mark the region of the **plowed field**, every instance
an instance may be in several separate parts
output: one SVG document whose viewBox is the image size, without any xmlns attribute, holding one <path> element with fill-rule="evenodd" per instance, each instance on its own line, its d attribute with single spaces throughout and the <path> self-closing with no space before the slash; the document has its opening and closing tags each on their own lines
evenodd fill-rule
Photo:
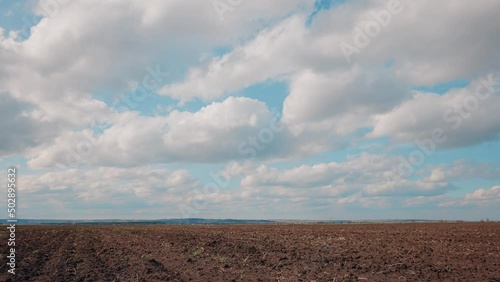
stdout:
<svg viewBox="0 0 500 282">
<path fill-rule="evenodd" d="M 16 230 L 16 275 L 9 274 L 6 262 L 8 230 L 3 225 L 0 236 L 2 258 L 0 281 L 359 281 L 500 281 L 500 223 L 407 223 L 401 224 L 313 224 L 279 225 L 130 225 L 18 226 Z"/>
</svg>

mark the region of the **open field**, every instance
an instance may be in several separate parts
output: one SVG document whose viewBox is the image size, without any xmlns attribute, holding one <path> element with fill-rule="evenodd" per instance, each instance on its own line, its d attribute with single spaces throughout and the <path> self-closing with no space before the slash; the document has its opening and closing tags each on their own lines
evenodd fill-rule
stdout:
<svg viewBox="0 0 500 282">
<path fill-rule="evenodd" d="M 2 258 L 0 281 L 314 281 L 426 281 L 430 280 L 451 281 L 500 281 L 500 223 L 412 223 L 408 224 L 327 224 L 273 225 L 124 225 L 18 226 L 16 232 L 18 266 L 15 276 L 8 274 L 5 259 L 7 251 L 7 228 L 1 228 Z"/>
</svg>

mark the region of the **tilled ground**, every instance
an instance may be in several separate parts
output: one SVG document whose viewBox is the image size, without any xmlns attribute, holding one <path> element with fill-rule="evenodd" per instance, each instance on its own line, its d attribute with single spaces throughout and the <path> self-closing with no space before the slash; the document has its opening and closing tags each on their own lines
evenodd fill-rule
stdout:
<svg viewBox="0 0 500 282">
<path fill-rule="evenodd" d="M 237 225 L 212 225 L 200 226 L 176 225 L 132 226 L 128 225 L 98 226 L 18 226 L 16 232 L 17 267 L 15 276 L 7 273 L 7 229 L 3 225 L 0 236 L 2 259 L 0 281 L 358 281 L 500 281 L 500 223 L 417 223 L 413 224 L 363 224 Z"/>
</svg>

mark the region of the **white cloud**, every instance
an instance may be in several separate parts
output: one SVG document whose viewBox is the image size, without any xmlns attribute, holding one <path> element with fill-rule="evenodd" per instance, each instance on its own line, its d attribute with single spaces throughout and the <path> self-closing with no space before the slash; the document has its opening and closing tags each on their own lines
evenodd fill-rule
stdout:
<svg viewBox="0 0 500 282">
<path fill-rule="evenodd" d="M 475 203 L 483 205 L 486 204 L 496 204 L 500 203 L 500 186 L 494 186 L 489 189 L 483 189 L 483 188 L 476 190 L 472 193 L 465 195 L 464 199 L 468 203 Z"/>
<path fill-rule="evenodd" d="M 300 73 L 293 77 L 290 86 L 290 94 L 284 101 L 283 116 L 288 125 L 296 132 L 303 130 L 312 129 L 319 131 L 332 131 L 339 135 L 346 135 L 352 133 L 361 127 L 368 127 L 373 125 L 372 116 L 375 114 L 385 112 L 397 105 L 409 95 L 405 86 L 395 79 L 391 73 L 387 71 L 370 72 L 356 67 L 348 71 L 328 73 L 315 73 L 308 71 Z"/>
<path fill-rule="evenodd" d="M 7 92 L 18 102 L 36 105 L 28 114 L 31 118 L 54 124 L 58 136 L 71 135 L 70 130 L 85 127 L 96 122 L 114 120 L 112 112 L 100 99 L 103 88 L 117 96 L 128 90 L 130 85 L 144 77 L 148 65 L 162 65 L 162 71 L 178 70 L 198 62 L 199 57 L 212 48 L 230 46 L 294 10 L 299 9 L 306 1 L 275 1 L 271 3 L 256 1 L 242 4 L 226 15 L 225 21 L 220 20 L 210 1 L 93 1 L 67 1 L 48 4 L 44 1 L 34 2 L 34 10 L 43 17 L 40 22 L 33 26 L 28 37 L 24 40 L 16 38 L 22 31 L 12 32 L 7 36 L 0 27 L 0 92 Z M 31 144 L 24 144 L 24 150 Z"/>
<path fill-rule="evenodd" d="M 484 8 L 470 3 L 454 4 L 445 0 L 437 4 L 413 3 L 401 0 L 402 12 L 391 16 L 391 21 L 356 58 L 352 66 L 347 64 L 339 46 L 340 42 L 351 42 L 357 26 L 363 27 L 385 8 L 386 2 L 372 1 L 362 4 L 348 3 L 318 13 L 309 28 L 305 23 L 306 15 L 293 15 L 279 23 L 264 30 L 226 55 L 214 58 L 208 65 L 192 68 L 184 81 L 170 84 L 159 90 L 160 94 L 167 95 L 183 102 L 198 98 L 208 101 L 229 95 L 253 84 L 271 79 L 285 79 L 289 82 L 290 92 L 284 103 L 284 121 L 299 140 L 298 156 L 344 147 L 350 143 L 355 132 L 361 128 L 376 126 L 372 136 L 394 135 L 395 139 L 407 141 L 416 135 L 408 132 L 411 128 L 418 131 L 422 127 L 440 125 L 435 116 L 446 104 L 454 103 L 454 98 L 444 103 L 434 102 L 445 98 L 432 94 L 419 94 L 410 102 L 402 103 L 410 98 L 408 90 L 410 85 L 431 85 L 457 79 L 472 79 L 495 70 L 500 66 L 500 61 L 491 59 L 495 56 L 495 49 L 476 44 L 486 40 L 491 47 L 498 38 L 493 33 L 490 22 L 498 20 L 491 11 L 499 3 L 489 0 Z M 479 127 L 474 123 L 460 131 L 476 133 L 465 135 L 456 133 L 447 140 L 447 146 L 464 146 L 494 138 L 498 130 L 494 122 L 484 114 Z M 395 120 L 389 113 L 385 119 L 384 114 L 399 105 L 399 114 Z M 432 110 L 431 114 L 419 114 L 423 108 Z M 474 30 L 481 30 L 491 35 L 486 39 L 484 34 Z M 381 115 L 380 121 L 374 120 L 374 115 Z M 413 116 L 411 111 L 419 111 L 418 116 Z M 447 10 L 445 18 L 439 11 Z M 458 62 L 452 66 L 444 61 Z M 390 124 L 399 122 L 398 128 Z M 484 55 L 477 59 L 477 52 Z M 418 136 L 426 136 L 427 132 Z"/>
<path fill-rule="evenodd" d="M 449 4 L 425 5 L 403 1 L 403 13 L 393 16 L 391 23 L 360 55 L 355 66 L 348 68 L 337 44 L 351 39 L 354 28 L 374 16 L 371 12 L 380 10 L 386 4 L 376 1 L 359 4 L 345 4 L 318 13 L 309 28 L 305 23 L 311 3 L 305 1 L 245 2 L 227 13 L 222 22 L 210 3 L 201 0 L 195 4 L 181 1 L 161 2 L 72 1 L 58 7 L 55 15 L 44 19 L 32 29 L 30 37 L 24 41 L 18 42 L 2 34 L 0 58 L 6 62 L 0 70 L 8 75 L 0 79 L 0 88 L 19 101 L 33 104 L 37 107 L 28 113 L 32 118 L 56 124 L 61 138 L 74 135 L 70 130 L 85 127 L 98 121 L 116 121 L 111 111 L 92 91 L 104 87 L 122 93 L 133 82 L 144 76 L 144 67 L 154 61 L 169 65 L 170 58 L 183 68 L 195 63 L 206 49 L 223 46 L 237 46 L 230 53 L 213 59 L 206 67 L 194 67 L 184 81 L 168 85 L 159 92 L 183 101 L 197 97 L 209 101 L 262 81 L 270 79 L 288 79 L 290 84 L 290 94 L 284 103 L 284 119 L 296 138 L 295 155 L 304 155 L 347 146 L 358 129 L 374 125 L 373 115 L 388 111 L 406 98 L 408 83 L 418 81 L 412 77 L 412 72 L 429 68 L 446 74 L 431 76 L 446 79 L 463 78 L 465 73 L 483 73 L 497 66 L 491 55 L 487 63 L 479 60 L 466 69 L 453 67 L 454 73 L 441 69 L 450 66 L 441 62 L 455 58 L 474 58 L 463 54 L 477 53 L 478 45 L 470 46 L 461 41 L 469 37 L 494 41 L 497 37 L 472 32 L 474 27 L 487 33 L 491 31 L 491 11 L 497 2 L 489 1 L 482 7 L 467 3 L 452 5 L 444 19 L 434 14 Z M 469 126 L 479 134 L 469 134 L 467 138 L 450 138 L 450 145 L 464 145 L 495 137 L 496 125 L 490 118 L 481 127 Z M 393 132 L 383 119 L 375 128 L 374 135 L 394 134 L 396 139 L 406 140 L 413 133 Z M 434 42 L 432 57 L 427 49 L 414 49 L 418 42 Z M 425 32 L 416 32 L 407 40 L 409 26 Z M 463 21 L 470 25 L 456 36 L 455 28 L 464 26 Z M 447 35 L 435 42 L 435 29 Z M 394 61 L 392 69 L 382 67 L 389 59 Z M 483 48 L 481 54 L 494 54 L 491 48 Z M 37 10 L 42 10 L 43 2 L 38 2 Z M 438 26 L 429 33 L 429 26 Z M 407 78 L 408 81 L 399 81 L 395 78 Z M 120 156 L 126 163 L 129 156 Z M 255 38 L 247 39 L 258 30 Z M 279 20 L 293 11 L 293 15 Z M 184 149 L 192 147 L 174 145 Z M 308 8 L 302 11 L 301 4 Z M 44 148 L 52 146 L 48 142 Z"/>
<path fill-rule="evenodd" d="M 466 88 L 451 89 L 443 95 L 417 92 L 412 99 L 403 103 L 393 110 L 378 116 L 374 129 L 368 136 L 373 137 L 390 136 L 397 141 L 410 142 L 432 138 L 434 129 L 440 129 L 444 134 L 443 141 L 433 142 L 436 146 L 445 147 L 465 146 L 495 139 L 500 131 L 500 121 L 494 118 L 500 105 L 500 97 L 498 89 L 498 78 L 494 79 L 488 79 L 490 82 L 485 86 L 482 81 L 473 82 Z"/>
<path fill-rule="evenodd" d="M 0 157 L 12 155 L 23 152 L 24 148 L 39 145 L 48 140 L 56 135 L 58 124 L 36 119 L 30 113 L 35 106 L 30 104 L 20 102 L 16 100 L 7 93 L 0 93 Z"/>
<path fill-rule="evenodd" d="M 119 203 L 124 197 L 128 199 L 141 198 L 151 203 L 175 203 L 182 200 L 194 189 L 199 187 L 197 180 L 190 176 L 188 172 L 184 170 L 168 171 L 168 170 L 149 167 L 138 167 L 133 169 L 115 168 L 102 168 L 86 170 L 76 169 L 54 172 L 50 172 L 39 175 L 26 175 L 20 179 L 19 187 L 23 193 L 35 194 L 49 190 L 68 191 L 65 193 L 73 193 L 76 198 L 88 202 L 100 202 Z"/>
<path fill-rule="evenodd" d="M 95 136 L 89 129 L 77 132 L 69 132 L 55 139 L 53 143 L 32 149 L 29 154 L 31 159 L 27 162 L 32 168 L 55 167 L 67 164 L 71 166 L 84 164 L 118 166 L 127 166 L 151 163 L 170 162 L 215 162 L 233 159 L 244 159 L 250 156 L 240 154 L 239 146 L 250 136 L 257 136 L 262 128 L 268 128 L 270 123 L 276 119 L 264 103 L 247 98 L 230 97 L 222 102 L 215 102 L 195 112 L 183 112 L 176 110 L 172 112 L 167 116 L 145 117 L 135 112 L 118 114 L 107 129 L 99 136 Z M 280 151 L 287 148 L 280 146 L 287 133 L 283 130 L 283 136 L 276 134 L 267 147 L 267 151 L 259 152 L 261 158 L 269 155 L 279 155 Z"/>
<path fill-rule="evenodd" d="M 488 189 L 481 188 L 469 193 L 462 197 L 444 197 L 439 199 L 439 207 L 460 207 L 467 206 L 482 207 L 480 206 L 486 207 L 491 206 L 498 207 L 500 203 L 500 186 L 494 186 Z M 492 216 L 497 213 L 495 213 L 489 215 Z"/>
<path fill-rule="evenodd" d="M 166 86 L 158 91 L 161 94 L 170 96 L 183 102 L 192 100 L 194 98 L 200 98 L 205 101 L 209 101 L 251 85 L 277 76 L 292 70 L 295 63 L 294 56 L 298 47 L 290 48 L 297 44 L 303 44 L 304 16 L 294 16 L 274 26 L 260 32 L 255 39 L 246 44 L 219 58 L 214 58 L 205 68 L 195 68 L 190 70 L 185 82 L 176 83 Z"/>
<path fill-rule="evenodd" d="M 495 12 L 500 5 L 497 1 L 491 0 L 479 6 L 471 2 L 457 4 L 452 1 L 441 1 L 437 3 L 430 1 L 401 1 L 402 12 L 392 16 L 390 23 L 375 37 L 370 39 L 370 44 L 357 55 L 354 61 L 361 66 L 371 68 L 379 68 L 392 60 L 391 67 L 400 78 L 407 82 L 418 85 L 431 85 L 457 79 L 470 79 L 493 71 L 500 67 L 500 61 L 493 46 L 498 45 L 499 39 L 493 26 L 500 24 Z M 364 29 L 369 22 L 375 22 L 375 14 L 386 8 L 387 1 L 370 1 L 361 3 L 350 3 L 319 12 L 310 27 L 306 27 L 306 15 L 293 15 L 278 24 L 260 32 L 255 38 L 236 48 L 231 53 L 213 59 L 207 66 L 193 68 L 184 81 L 169 85 L 160 90 L 161 94 L 168 95 L 183 102 L 197 97 L 206 100 L 214 99 L 231 93 L 255 83 L 275 78 L 298 71 L 312 69 L 316 71 L 336 71 L 345 69 L 348 65 L 339 46 L 343 42 L 352 42 L 358 28 Z"/>
<path fill-rule="evenodd" d="M 257 166 L 252 169 L 248 168 L 248 164 L 243 164 L 244 171 L 235 164 L 230 164 L 225 170 L 230 174 L 243 176 L 241 180 L 242 193 L 248 197 L 306 198 L 304 199 L 331 198 L 341 202 L 347 199 L 356 200 L 363 198 L 432 195 L 439 195 L 453 189 L 452 185 L 444 180 L 434 181 L 424 178 L 417 180 L 402 179 L 395 183 L 388 183 L 385 174 L 392 170 L 397 161 L 396 157 L 386 157 L 382 155 L 363 153 L 359 155 L 349 157 L 345 162 L 322 163 L 311 166 L 303 165 L 290 169 L 280 170 L 263 165 Z"/>
<path fill-rule="evenodd" d="M 303 211 L 322 211 L 342 206 L 387 208 L 394 206 L 436 204 L 444 205 L 496 204 L 498 187 L 480 189 L 457 200 L 446 196 L 459 180 L 498 179 L 499 172 L 494 164 L 460 161 L 445 165 L 427 165 L 409 178 L 387 184 L 385 173 L 393 170 L 400 160 L 395 157 L 362 153 L 344 161 L 304 165 L 300 158 L 351 146 L 363 151 L 357 144 L 372 127 L 372 132 L 365 137 L 390 137 L 398 143 L 430 138 L 434 128 L 443 128 L 447 140 L 440 147 L 461 147 L 496 139 L 500 130 L 497 113 L 500 103 L 498 91 L 485 100 L 478 99 L 478 109 L 461 113 L 458 106 L 470 107 L 479 80 L 462 89 L 453 89 L 442 95 L 408 90 L 414 87 L 444 83 L 456 80 L 472 80 L 499 70 L 500 62 L 497 52 L 500 1 L 485 0 L 481 3 L 446 1 L 401 1 L 402 12 L 391 16 L 391 21 L 348 63 L 339 46 L 341 42 L 352 42 L 358 27 L 362 29 L 387 5 L 387 1 L 352 1 L 319 11 L 308 26 L 307 20 L 314 4 L 312 0 L 243 1 L 220 16 L 210 0 L 88 1 L 66 1 L 32 28 L 28 38 L 19 36 L 21 31 L 0 32 L 0 158 L 15 157 L 26 159 L 30 169 L 57 169 L 49 173 L 33 172 L 21 178 L 22 188 L 34 202 L 29 204 L 52 204 L 64 211 L 71 211 L 70 205 L 82 199 L 86 204 L 111 202 L 122 208 L 139 199 L 141 208 L 151 211 L 161 210 L 161 203 L 188 202 L 199 197 L 200 184 L 185 170 L 170 171 L 144 166 L 165 163 L 188 166 L 192 163 L 214 163 L 232 160 L 225 171 L 239 179 L 239 186 L 219 192 L 206 207 L 206 215 L 221 215 L 220 206 L 225 205 L 230 213 L 257 217 L 269 210 L 277 214 L 302 216 Z M 198 99 L 209 104 L 197 110 L 176 110 L 169 99 L 157 96 L 142 105 L 159 109 L 163 113 L 147 117 L 147 110 L 115 112 L 106 104 L 140 83 L 147 73 L 146 66 L 156 66 L 169 75 L 161 78 L 159 93 L 182 102 Z M 264 97 L 262 101 L 240 97 L 241 90 L 262 81 L 286 81 L 288 89 L 278 130 L 273 129 L 274 116 L 266 103 L 275 104 L 275 97 Z M 381 151 L 389 149 L 381 140 L 369 140 Z M 291 160 L 295 162 L 280 162 L 279 167 L 300 164 L 291 169 L 273 168 L 273 162 Z M 45 0 L 32 3 L 38 13 L 43 13 Z M 94 125 L 102 122 L 106 125 L 97 131 Z M 155 101 L 169 101 L 164 104 L 151 105 Z"/>
<path fill-rule="evenodd" d="M 467 179 L 479 178 L 484 179 L 500 179 L 500 168 L 488 163 L 479 163 L 462 159 L 446 165 L 442 165 L 432 168 L 430 173 L 429 180 L 434 181 L 457 181 Z"/>
</svg>

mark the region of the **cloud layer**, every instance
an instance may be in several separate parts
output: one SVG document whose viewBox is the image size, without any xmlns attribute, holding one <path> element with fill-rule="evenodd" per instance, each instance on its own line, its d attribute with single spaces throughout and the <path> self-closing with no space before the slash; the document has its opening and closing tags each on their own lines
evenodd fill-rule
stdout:
<svg viewBox="0 0 500 282">
<path fill-rule="evenodd" d="M 497 116 L 500 100 L 499 17 L 500 1 L 485 0 L 481 3 L 448 1 L 349 1 L 333 4 L 327 9 L 316 10 L 313 0 L 239 1 L 197 1 L 90 1 L 26 2 L 34 17 L 18 20 L 26 25 L 22 29 L 10 27 L 0 19 L 0 162 L 6 166 L 14 162 L 26 172 L 22 185 L 31 202 L 41 204 L 52 195 L 55 204 L 74 216 L 79 216 L 70 203 L 83 200 L 82 209 L 105 203 L 106 199 L 116 198 L 115 206 L 129 212 L 144 211 L 144 216 L 151 216 L 156 212 L 177 213 L 176 208 L 162 208 L 175 203 L 191 204 L 210 180 L 210 173 L 222 171 L 231 177 L 230 184 L 208 200 L 203 212 L 208 216 L 223 217 L 241 211 L 241 216 L 268 217 L 287 215 L 299 217 L 308 211 L 318 218 L 333 211 L 349 215 L 345 208 L 380 209 L 418 207 L 441 209 L 467 206 L 482 207 L 482 215 L 490 213 L 498 202 L 498 160 L 491 157 L 499 147 L 500 122 Z M 413 167 L 411 175 L 399 175 L 396 182 L 388 181 L 387 173 L 397 173 L 403 158 L 414 161 L 415 151 L 427 149 L 429 153 Z M 33 203 L 29 209 L 34 216 L 39 210 Z M 8 3 L 0 2 L 0 8 L 11 9 Z"/>
</svg>

